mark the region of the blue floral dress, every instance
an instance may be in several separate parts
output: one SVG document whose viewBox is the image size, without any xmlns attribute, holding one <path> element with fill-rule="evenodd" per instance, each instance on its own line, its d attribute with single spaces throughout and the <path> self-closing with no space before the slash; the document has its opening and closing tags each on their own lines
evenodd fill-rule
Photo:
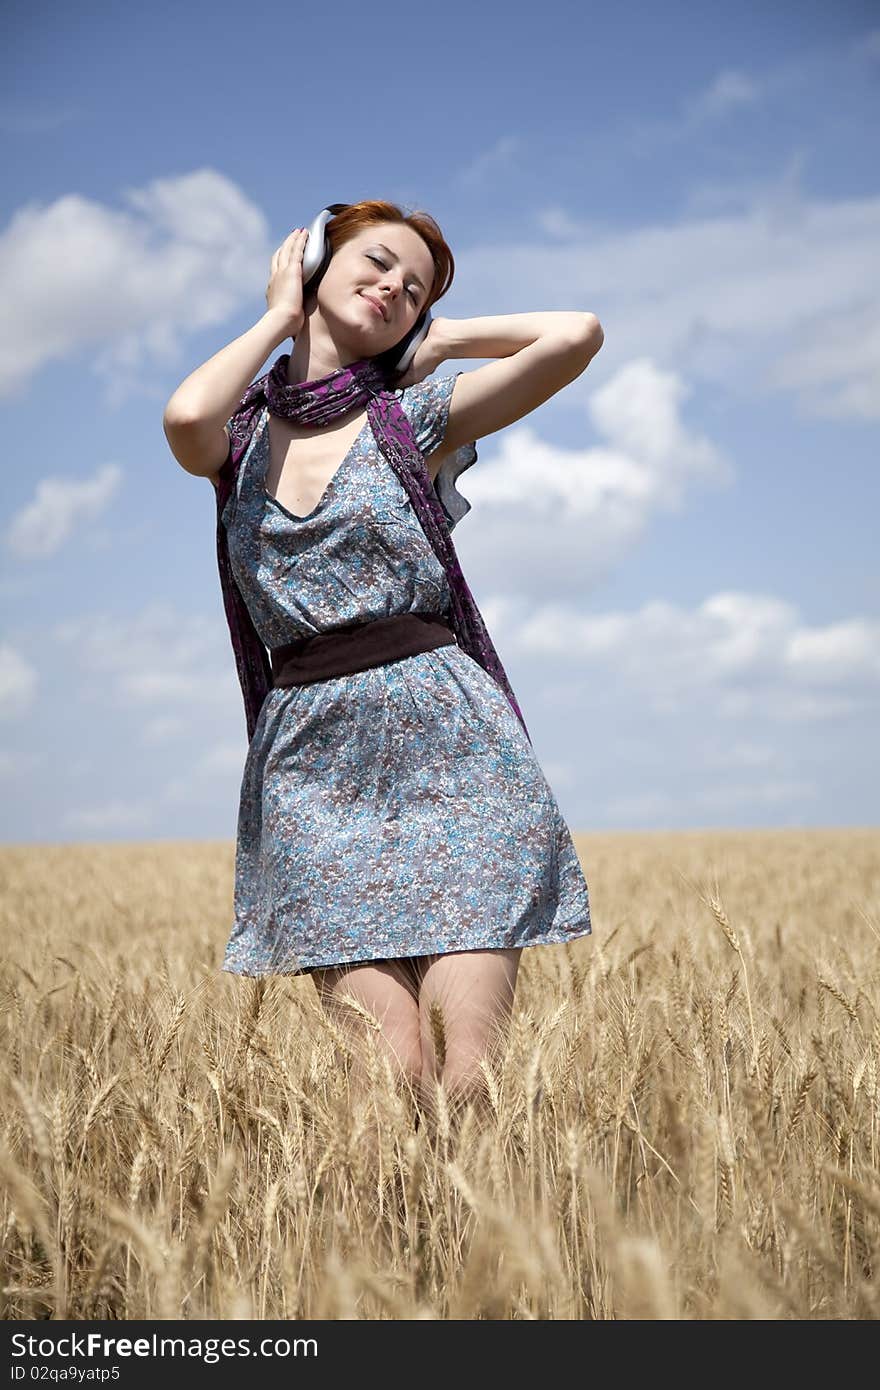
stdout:
<svg viewBox="0 0 880 1390">
<path fill-rule="evenodd" d="M 221 968 L 240 975 L 304 974 L 323 966 L 460 951 L 568 942 L 591 932 L 588 888 L 568 829 L 519 720 L 493 678 L 456 643 L 360 672 L 268 693 L 248 749 L 241 785 L 235 862 L 234 923 Z M 449 615 L 448 582 L 401 484 L 366 424 L 311 513 L 300 519 L 267 493 L 265 481 L 269 455 L 268 410 L 263 410 L 222 516 L 229 540 L 230 564 L 258 633 L 268 649 L 346 623 L 420 610 Z M 426 456 L 441 443 L 457 371 L 397 390 L 398 397 Z M 472 445 L 461 469 L 474 461 L 477 451 Z"/>
</svg>

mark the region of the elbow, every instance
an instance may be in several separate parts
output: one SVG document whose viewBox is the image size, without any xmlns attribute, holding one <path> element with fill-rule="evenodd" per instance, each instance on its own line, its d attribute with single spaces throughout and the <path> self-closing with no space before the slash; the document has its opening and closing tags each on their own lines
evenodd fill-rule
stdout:
<svg viewBox="0 0 880 1390">
<path fill-rule="evenodd" d="M 600 349 L 604 341 L 604 332 L 601 324 L 596 314 L 584 312 L 577 315 L 579 331 L 577 337 L 577 345 L 583 357 L 583 367 L 587 366 Z"/>
<path fill-rule="evenodd" d="M 176 428 L 193 423 L 192 413 L 185 410 L 172 397 L 166 405 L 163 415 L 163 426 L 167 429 L 168 427 Z"/>
<path fill-rule="evenodd" d="M 182 421 L 182 412 L 176 407 L 173 396 L 166 404 L 162 417 L 163 425 L 166 429 L 170 426 L 179 425 Z"/>
<path fill-rule="evenodd" d="M 592 354 L 598 352 L 604 341 L 604 331 L 598 317 L 592 313 L 585 313 L 583 316 L 586 322 L 586 330 L 587 338 L 592 350 Z"/>
</svg>

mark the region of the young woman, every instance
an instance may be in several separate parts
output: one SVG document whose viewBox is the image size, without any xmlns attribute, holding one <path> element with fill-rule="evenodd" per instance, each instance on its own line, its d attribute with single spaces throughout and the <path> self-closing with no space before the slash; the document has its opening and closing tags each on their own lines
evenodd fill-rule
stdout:
<svg viewBox="0 0 880 1390">
<path fill-rule="evenodd" d="M 241 975 L 310 974 L 327 1010 L 362 1031 L 363 1009 L 381 1024 L 378 1043 L 428 1108 L 438 1082 L 459 1103 L 483 1093 L 483 1067 L 504 1037 L 523 947 L 566 942 L 591 932 L 588 889 L 569 833 L 516 712 L 500 683 L 451 636 L 446 644 L 336 676 L 271 689 L 259 710 L 242 778 L 236 857 L 235 922 L 222 968 Z M 409 613 L 451 621 L 450 568 L 438 559 L 402 482 L 377 445 L 374 416 L 361 406 L 318 426 L 298 424 L 266 395 L 220 519 L 235 580 L 259 639 L 272 653 L 288 644 L 304 649 L 320 635 Z M 258 367 L 290 336 L 294 349 L 273 366 L 276 402 L 303 383 L 345 383 L 345 367 L 384 364 L 452 283 L 453 257 L 434 219 L 381 200 L 346 205 L 325 228 L 332 254 L 315 286 L 302 287 L 306 229 L 296 227 L 272 256 L 266 312 L 255 325 L 187 377 L 167 403 L 163 424 L 172 452 L 186 471 L 217 481 L 230 461 L 233 414 Z M 477 459 L 474 442 L 528 415 L 583 372 L 604 341 L 596 315 L 574 310 L 458 320 L 434 317 L 405 375 L 385 378 L 410 424 L 451 529 L 470 506 L 454 488 L 457 475 Z M 500 359 L 470 371 L 430 376 L 445 359 Z"/>
</svg>

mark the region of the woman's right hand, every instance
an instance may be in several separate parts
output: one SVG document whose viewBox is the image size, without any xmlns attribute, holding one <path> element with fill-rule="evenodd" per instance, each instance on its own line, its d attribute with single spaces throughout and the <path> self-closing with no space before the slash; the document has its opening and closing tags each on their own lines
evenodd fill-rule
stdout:
<svg viewBox="0 0 880 1390">
<path fill-rule="evenodd" d="M 272 256 L 270 277 L 266 291 L 267 308 L 284 314 L 288 322 L 290 336 L 296 337 L 300 333 L 304 320 L 303 301 L 302 260 L 308 233 L 306 228 L 296 228 L 282 243 Z"/>
</svg>

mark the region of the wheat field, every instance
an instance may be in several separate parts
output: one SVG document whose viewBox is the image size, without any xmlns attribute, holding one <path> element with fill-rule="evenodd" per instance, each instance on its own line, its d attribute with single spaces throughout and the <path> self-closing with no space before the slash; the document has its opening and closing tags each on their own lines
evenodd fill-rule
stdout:
<svg viewBox="0 0 880 1390">
<path fill-rule="evenodd" d="M 0 852 L 5 1050 L 0 1147 L 4 1319 L 334 1319 L 875 1318 L 880 1312 L 880 1173 L 877 1150 L 880 1037 L 880 833 L 877 829 L 576 835 L 591 894 L 593 937 L 524 950 L 505 1053 L 485 1071 L 490 1104 L 420 1125 L 378 1048 L 367 1051 L 368 1086 L 353 1084 L 351 1038 L 327 1019 L 307 977 L 248 980 L 218 971 L 231 922 L 233 845 L 183 842 L 3 848 Z"/>
</svg>

